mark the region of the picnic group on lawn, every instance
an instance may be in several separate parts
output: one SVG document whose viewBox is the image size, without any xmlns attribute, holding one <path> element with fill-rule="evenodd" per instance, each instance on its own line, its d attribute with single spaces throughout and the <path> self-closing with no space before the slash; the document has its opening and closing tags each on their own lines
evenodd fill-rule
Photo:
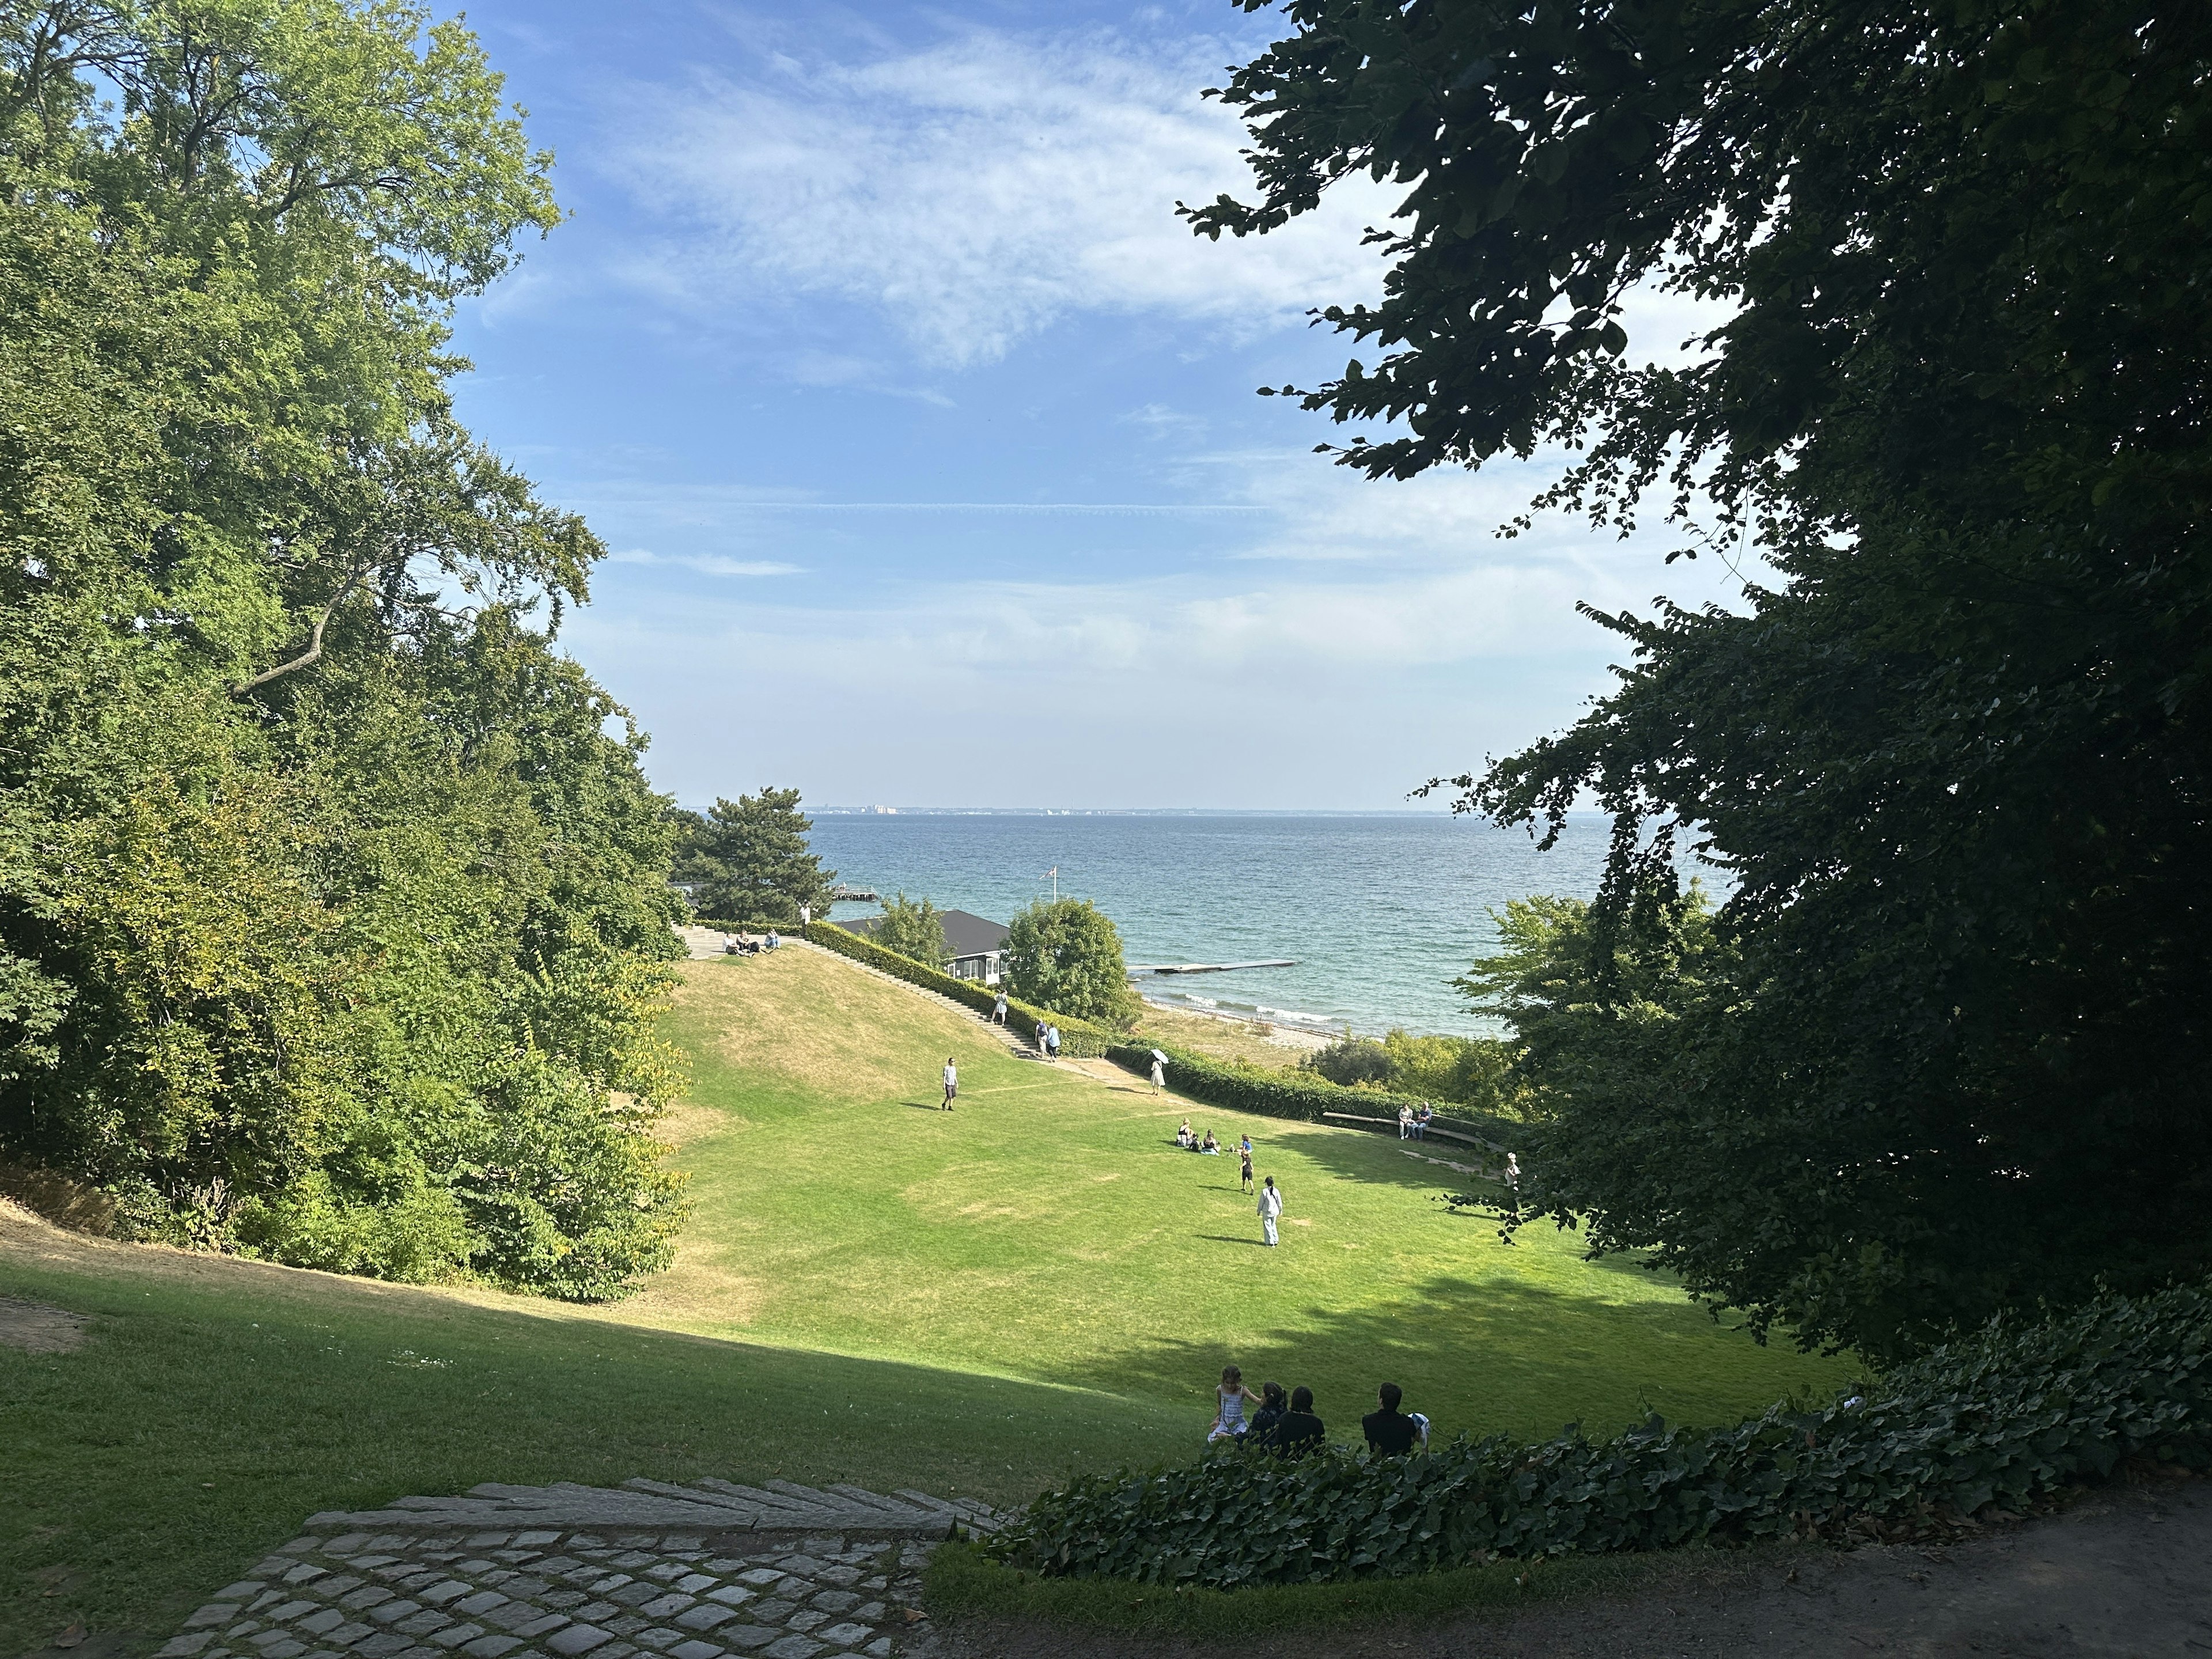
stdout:
<svg viewBox="0 0 2212 1659">
<path fill-rule="evenodd" d="M 1316 1413 L 1312 1389 L 1300 1385 L 1287 1393 L 1279 1382 L 1263 1382 L 1256 1407 L 1237 1365 L 1224 1366 L 1217 1391 L 1217 1414 L 1206 1439 L 1209 1444 L 1228 1438 L 1281 1457 L 1299 1458 L 1325 1445 L 1325 1425 Z M 1401 1455 L 1428 1446 L 1430 1423 L 1425 1414 L 1401 1413 L 1402 1391 L 1395 1383 L 1383 1382 L 1378 1390 L 1379 1409 L 1361 1419 L 1367 1448 L 1376 1455 Z"/>
</svg>

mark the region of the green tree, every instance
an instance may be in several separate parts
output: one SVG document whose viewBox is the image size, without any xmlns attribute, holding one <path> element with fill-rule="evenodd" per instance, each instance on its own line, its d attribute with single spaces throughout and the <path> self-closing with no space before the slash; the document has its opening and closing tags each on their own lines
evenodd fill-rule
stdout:
<svg viewBox="0 0 2212 1659">
<path fill-rule="evenodd" d="M 918 901 L 908 901 L 902 890 L 883 906 L 883 916 L 872 936 L 876 943 L 911 959 L 933 967 L 941 965 L 950 954 L 943 926 L 942 915 L 926 896 Z"/>
<path fill-rule="evenodd" d="M 678 854 L 676 878 L 694 884 L 693 902 L 702 915 L 743 922 L 798 923 L 802 906 L 826 915 L 835 871 L 823 871 L 807 845 L 811 822 L 799 811 L 799 791 L 764 787 L 758 795 L 741 795 L 735 803 L 722 798 L 687 834 Z"/>
<path fill-rule="evenodd" d="M 2203 652 L 2212 585 L 2201 544 L 2212 495 L 2212 319 L 2199 291 L 2212 251 L 2202 159 L 2212 148 L 2212 15 L 2182 4 L 1817 0 L 1794 8 L 1579 0 L 1507 9 L 1291 0 L 1291 32 L 1222 89 L 1250 118 L 1261 198 L 1195 210 L 1200 232 L 1265 233 L 1360 171 L 1403 188 L 1381 301 L 1321 314 L 1382 354 L 1297 397 L 1339 422 L 1396 422 L 1337 455 L 1377 478 L 1561 444 L 1581 453 L 1545 501 L 1626 526 L 1654 489 L 1691 555 L 1756 547 L 1771 571 L 1737 608 L 1598 617 L 1635 648 L 1619 687 L 1566 734 L 1455 783 L 1462 805 L 1547 829 L 1593 796 L 1615 817 L 1589 988 L 1600 1007 L 1691 1009 L 1669 1027 L 1679 1095 L 1653 1104 L 1637 1159 L 1560 1163 L 1546 1191 L 1613 1243 L 1661 1245 L 1694 1291 L 1820 1339 L 1896 1352 L 1994 1310 L 2212 1267 L 2212 1018 L 2200 988 L 2212 972 L 2212 681 Z M 1647 946 L 1664 960 L 1677 854 L 1693 848 L 1729 873 L 1714 982 L 1616 1003 Z M 1659 368 L 1629 349 L 1623 301 L 1633 284 L 1716 300 L 1727 313 L 1684 364 Z M 1678 1170 L 1717 1171 L 1695 1217 L 1671 1199 Z"/>
<path fill-rule="evenodd" d="M 1013 916 L 1002 955 L 1005 975 L 1016 994 L 1035 1006 L 1073 1018 L 1122 1028 L 1133 1024 L 1139 1003 L 1128 986 L 1123 949 L 1115 925 L 1088 900 L 1036 901 Z"/>
<path fill-rule="evenodd" d="M 556 220 L 545 174 L 471 35 L 389 0 L 182 0 L 118 7 L 54 3 L 0 8 L 0 1152 L 106 1191 L 129 1231 L 319 1267 L 414 1279 L 471 1276 L 571 1297 L 611 1296 L 666 1261 L 681 1205 L 650 1128 L 676 1078 L 653 1028 L 669 981 L 668 829 L 621 708 L 551 647 L 565 605 L 583 602 L 599 544 L 453 422 L 449 308 L 506 269 L 516 237 Z"/>
</svg>

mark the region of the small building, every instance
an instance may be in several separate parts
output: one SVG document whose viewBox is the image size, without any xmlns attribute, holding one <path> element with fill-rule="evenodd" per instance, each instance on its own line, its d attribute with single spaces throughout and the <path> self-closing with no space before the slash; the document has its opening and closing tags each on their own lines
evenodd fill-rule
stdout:
<svg viewBox="0 0 2212 1659">
<path fill-rule="evenodd" d="M 1010 931 L 1006 926 L 957 908 L 939 912 L 949 953 L 943 965 L 945 971 L 955 977 L 994 986 L 1000 979 L 1002 951 Z M 863 936 L 872 936 L 882 921 L 881 915 L 837 921 L 836 925 Z"/>
</svg>

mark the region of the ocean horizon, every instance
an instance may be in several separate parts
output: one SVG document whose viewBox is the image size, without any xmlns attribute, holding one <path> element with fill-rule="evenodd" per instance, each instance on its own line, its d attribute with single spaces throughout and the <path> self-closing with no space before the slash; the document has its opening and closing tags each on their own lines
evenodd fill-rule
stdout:
<svg viewBox="0 0 2212 1659">
<path fill-rule="evenodd" d="M 1601 872 L 1611 824 L 1604 813 L 1573 814 L 1553 849 L 1539 853 L 1528 832 L 1437 810 L 906 809 L 813 809 L 812 848 L 841 881 L 890 897 L 898 892 L 1000 921 L 1052 892 L 1090 899 L 1115 921 L 1132 964 L 1213 963 L 1286 957 L 1294 966 L 1201 975 L 1138 977 L 1137 989 L 1159 1004 L 1317 1030 L 1491 1035 L 1497 1023 L 1471 1012 L 1451 981 L 1496 946 L 1492 910 L 1531 893 L 1593 896 Z M 872 915 L 877 906 L 848 902 L 833 906 L 832 920 Z"/>
</svg>

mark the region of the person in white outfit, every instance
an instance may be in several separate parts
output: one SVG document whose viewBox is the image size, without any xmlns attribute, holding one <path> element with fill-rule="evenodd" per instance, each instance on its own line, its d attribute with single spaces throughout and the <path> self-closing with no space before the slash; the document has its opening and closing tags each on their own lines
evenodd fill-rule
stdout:
<svg viewBox="0 0 2212 1659">
<path fill-rule="evenodd" d="M 1267 1177 L 1258 1201 L 1257 1212 L 1261 1220 L 1265 1243 L 1269 1248 L 1278 1245 L 1278 1220 L 1283 1211 L 1283 1200 L 1272 1176 Z"/>
<path fill-rule="evenodd" d="M 1241 1381 L 1241 1369 L 1233 1364 L 1224 1367 L 1217 1393 L 1218 1406 L 1217 1415 L 1206 1437 L 1208 1444 L 1224 1437 L 1242 1437 L 1247 1431 L 1246 1408 L 1252 1396 Z"/>
<path fill-rule="evenodd" d="M 1164 1082 L 1164 1065 L 1156 1053 L 1152 1062 L 1150 1076 L 1153 1093 L 1157 1096 L 1162 1092 Z"/>
<path fill-rule="evenodd" d="M 954 1102 L 957 1097 L 958 1079 L 957 1068 L 952 1057 L 948 1057 L 943 1071 L 942 1078 L 944 1091 L 944 1109 L 949 1111 L 954 1109 Z"/>
</svg>

